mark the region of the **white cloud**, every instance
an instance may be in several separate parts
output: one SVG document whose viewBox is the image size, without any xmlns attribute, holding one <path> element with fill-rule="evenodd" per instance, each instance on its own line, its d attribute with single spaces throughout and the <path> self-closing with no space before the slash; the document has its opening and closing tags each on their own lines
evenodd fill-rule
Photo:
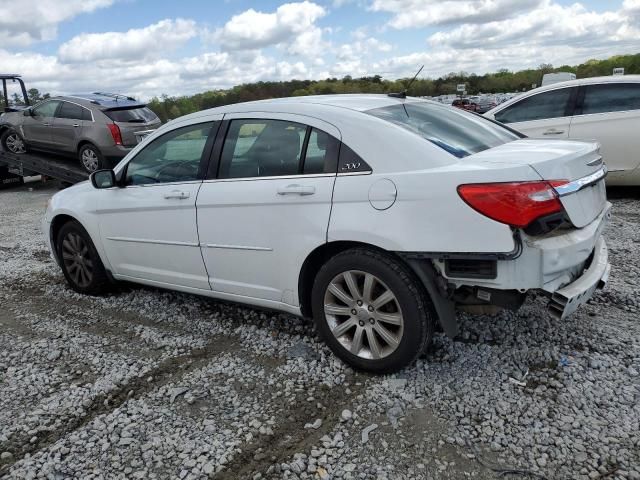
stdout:
<svg viewBox="0 0 640 480">
<path fill-rule="evenodd" d="M 60 60 L 67 62 L 80 62 L 111 59 L 132 60 L 141 60 L 156 57 L 161 54 L 177 49 L 190 39 L 197 35 L 196 24 L 193 20 L 178 19 L 174 20 L 165 19 L 155 24 L 139 29 L 131 29 L 125 32 L 111 32 L 91 34 L 82 34 L 61 45 L 58 52 Z"/>
<path fill-rule="evenodd" d="M 305 0 L 304 2 L 282 4 L 274 13 L 265 13 L 250 9 L 240 14 L 234 16 L 220 29 L 213 34 L 211 38 L 219 43 L 224 50 L 258 49 L 285 43 L 293 45 L 298 39 L 308 42 L 311 37 L 317 38 L 322 32 L 315 26 L 315 22 L 326 14 L 326 9 L 316 4 Z"/>
<path fill-rule="evenodd" d="M 625 12 L 593 12 L 586 10 L 580 3 L 565 7 L 546 0 L 541 7 L 519 17 L 515 20 L 495 21 L 479 25 L 473 24 L 462 25 L 450 31 L 441 31 L 429 37 L 429 44 L 435 48 L 449 47 L 459 49 L 473 49 L 481 45 L 483 49 L 498 49 L 522 46 L 537 47 L 540 55 L 553 56 L 556 52 L 544 47 L 570 47 L 587 50 L 600 48 L 610 45 L 618 49 L 630 46 L 640 45 L 640 30 L 630 22 Z"/>
<path fill-rule="evenodd" d="M 22 0 L 18 1 L 12 0 L 0 0 L 0 43 L 1 47 L 19 46 L 23 47 L 39 41 L 47 41 L 55 38 L 57 34 L 57 25 L 78 15 L 91 12 L 112 5 L 115 0 Z"/>
<path fill-rule="evenodd" d="M 430 25 L 461 23 L 478 23 L 509 18 L 538 6 L 542 0 L 374 0 L 370 8 L 374 11 L 393 13 L 393 16 L 389 23 L 393 27 L 398 29 L 424 27 Z"/>
</svg>

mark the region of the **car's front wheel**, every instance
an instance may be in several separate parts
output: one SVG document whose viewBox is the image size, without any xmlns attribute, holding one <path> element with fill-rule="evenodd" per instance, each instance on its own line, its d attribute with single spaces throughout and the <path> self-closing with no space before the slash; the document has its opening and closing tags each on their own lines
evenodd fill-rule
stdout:
<svg viewBox="0 0 640 480">
<path fill-rule="evenodd" d="M 326 343 L 338 357 L 358 369 L 379 373 L 388 373 L 398 370 L 414 361 L 432 339 L 434 325 L 434 315 L 428 298 L 413 274 L 403 263 L 386 253 L 362 248 L 357 248 L 340 253 L 329 260 L 320 270 L 315 280 L 312 293 L 312 308 L 317 330 Z"/>
<path fill-rule="evenodd" d="M 10 129 L 5 131 L 2 135 L 0 142 L 4 150 L 16 154 L 22 154 L 27 152 L 26 144 L 20 134 L 15 131 Z"/>
<path fill-rule="evenodd" d="M 62 226 L 57 234 L 56 251 L 64 276 L 72 289 L 80 293 L 94 295 L 106 292 L 109 286 L 109 279 L 96 249 L 88 233 L 78 222 L 70 221 Z"/>
<path fill-rule="evenodd" d="M 78 154 L 80 162 L 85 170 L 89 173 L 92 173 L 99 169 L 107 168 L 102 154 L 98 148 L 92 144 L 84 144 L 80 149 Z"/>
</svg>

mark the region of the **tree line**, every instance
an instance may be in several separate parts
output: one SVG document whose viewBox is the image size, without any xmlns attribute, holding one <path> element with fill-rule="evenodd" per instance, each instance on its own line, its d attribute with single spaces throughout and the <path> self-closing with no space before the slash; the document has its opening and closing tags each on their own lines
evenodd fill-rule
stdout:
<svg viewBox="0 0 640 480">
<path fill-rule="evenodd" d="M 188 96 L 171 97 L 166 95 L 152 98 L 148 105 L 158 116 L 164 122 L 193 112 L 234 103 L 281 97 L 311 95 L 355 93 L 387 93 L 404 91 L 411 78 L 392 80 L 383 79 L 380 75 L 357 78 L 346 76 L 340 79 L 271 81 L 243 84 L 227 89 L 212 90 Z M 482 75 L 464 72 L 453 72 L 436 79 L 426 78 L 418 78 L 412 83 L 408 94 L 415 96 L 434 96 L 456 93 L 456 85 L 464 83 L 469 94 L 525 91 L 540 85 L 544 74 L 563 71 L 575 73 L 578 78 L 586 78 L 596 76 L 611 75 L 614 68 L 623 67 L 626 74 L 640 74 L 640 54 L 614 56 L 604 60 L 591 60 L 576 66 L 564 65 L 556 67 L 550 64 L 542 64 L 538 68 L 522 70 L 514 72 L 504 69 Z M 49 97 L 49 93 L 41 94 L 37 89 L 33 88 L 27 91 L 32 104 Z M 15 93 L 11 103 L 19 105 L 23 102 Z"/>
<path fill-rule="evenodd" d="M 351 93 L 380 93 L 399 92 L 405 89 L 411 79 L 387 80 L 378 75 L 358 78 L 346 77 L 321 80 L 300 80 L 261 82 L 238 85 L 230 89 L 212 90 L 189 96 L 171 97 L 164 95 L 152 99 L 148 106 L 164 121 L 197 111 L 229 104 L 263 99 L 294 96 Z M 513 72 L 506 69 L 482 75 L 464 72 L 453 72 L 437 79 L 423 78 L 416 79 L 411 86 L 408 94 L 416 96 L 434 96 L 456 93 L 456 85 L 466 83 L 467 94 L 512 92 L 529 90 L 535 85 L 540 86 L 544 74 L 558 72 L 573 72 L 578 78 L 611 75 L 615 67 L 623 67 L 626 74 L 640 74 L 640 54 L 614 56 L 604 60 L 591 60 L 576 66 L 564 65 L 556 67 L 550 64 L 543 64 L 536 68 Z"/>
</svg>

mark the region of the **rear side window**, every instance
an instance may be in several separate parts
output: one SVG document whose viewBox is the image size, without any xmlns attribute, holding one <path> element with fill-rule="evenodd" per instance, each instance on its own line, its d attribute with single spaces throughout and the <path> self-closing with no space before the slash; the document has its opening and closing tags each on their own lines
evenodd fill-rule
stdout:
<svg viewBox="0 0 640 480">
<path fill-rule="evenodd" d="M 306 154 L 303 169 L 303 174 L 335 173 L 338 159 L 338 154 L 340 147 L 340 142 L 332 136 L 315 128 L 311 128 L 308 140 Z"/>
<path fill-rule="evenodd" d="M 78 105 L 71 103 L 67 102 L 63 102 L 61 106 L 56 115 L 57 118 L 66 119 L 83 120 L 83 114 L 82 112 L 83 108 Z"/>
<path fill-rule="evenodd" d="M 147 123 L 157 121 L 158 117 L 147 107 L 136 107 L 138 108 L 116 109 L 106 110 L 102 112 L 115 122 L 132 123 Z"/>
<path fill-rule="evenodd" d="M 624 111 L 640 109 L 640 83 L 621 84 L 617 83 L 612 84 L 588 85 L 584 87 L 584 98 L 580 109 L 580 106 L 575 114 L 594 114 L 610 112 Z"/>
<path fill-rule="evenodd" d="M 564 117 L 570 115 L 569 109 L 572 95 L 577 88 L 573 87 L 571 88 L 563 88 L 533 95 L 522 100 L 506 108 L 495 114 L 495 119 L 500 122 L 507 124 L 512 123 Z"/>
<path fill-rule="evenodd" d="M 458 109 L 425 102 L 417 102 L 394 105 L 365 112 L 397 125 L 419 136 L 440 147 L 456 157 L 461 158 L 519 139 L 518 135 L 508 129 L 477 115 Z"/>
</svg>

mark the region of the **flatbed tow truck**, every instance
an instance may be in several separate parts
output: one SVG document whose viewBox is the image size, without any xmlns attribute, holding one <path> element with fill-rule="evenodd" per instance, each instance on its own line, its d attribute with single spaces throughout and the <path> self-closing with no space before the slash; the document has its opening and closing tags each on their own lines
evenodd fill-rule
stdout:
<svg viewBox="0 0 640 480">
<path fill-rule="evenodd" d="M 65 184 L 74 184 L 88 179 L 88 173 L 79 166 L 75 160 L 44 153 L 29 152 L 22 154 L 15 154 L 5 151 L 0 146 L 0 188 L 14 185 L 23 184 L 23 177 L 39 175 L 58 180 Z M 7 82 L 18 83 L 23 97 L 23 102 L 25 107 L 30 105 L 25 85 L 19 74 L 0 74 L 0 79 L 4 103 L 2 112 L 16 111 L 19 107 L 10 105 L 7 86 Z"/>
</svg>

